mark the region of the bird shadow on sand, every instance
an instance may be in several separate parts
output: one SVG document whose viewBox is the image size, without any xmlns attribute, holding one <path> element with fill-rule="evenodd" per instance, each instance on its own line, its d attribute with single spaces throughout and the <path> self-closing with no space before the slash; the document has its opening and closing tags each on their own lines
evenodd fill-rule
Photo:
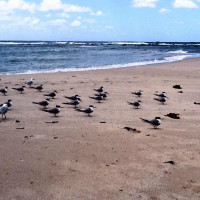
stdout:
<svg viewBox="0 0 200 200">
<path fill-rule="evenodd" d="M 4 119 L 6 118 L 0 118 L 0 123 L 5 122 L 12 121 L 12 119 L 8 117 L 9 118 Z"/>
<path fill-rule="evenodd" d="M 155 128 L 151 127 L 153 128 L 149 128 L 147 129 L 154 130 L 162 130 L 162 128 Z"/>
</svg>

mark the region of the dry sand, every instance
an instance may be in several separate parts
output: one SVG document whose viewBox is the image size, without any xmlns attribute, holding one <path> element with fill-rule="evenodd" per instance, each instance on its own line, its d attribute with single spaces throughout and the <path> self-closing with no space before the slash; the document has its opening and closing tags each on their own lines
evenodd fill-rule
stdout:
<svg viewBox="0 0 200 200">
<path fill-rule="evenodd" d="M 170 64 L 139 67 L 79 72 L 45 74 L 1 76 L 0 87 L 8 86 L 10 90 L 6 96 L 0 95 L 0 104 L 9 99 L 13 99 L 13 106 L 7 114 L 7 120 L 0 119 L 0 200 L 119 200 L 140 199 L 149 200 L 153 199 L 166 200 L 178 199 L 183 200 L 196 200 L 200 198 L 200 105 L 193 104 L 200 101 L 200 59 L 193 59 Z M 48 113 L 40 111 L 40 106 L 31 103 L 34 101 L 40 101 L 46 98 L 42 95 L 55 89 L 59 92 L 54 100 L 50 103 L 49 108 L 54 107 L 57 103 L 63 107 L 58 117 L 54 117 Z M 75 111 L 72 106 L 61 104 L 68 101 L 62 96 L 79 94 L 83 101 L 80 106 L 83 108 L 91 104 L 97 107 L 90 118 L 83 113 Z M 44 90 L 40 92 L 28 88 L 23 95 L 10 88 L 21 86 L 32 77 L 36 79 L 34 85 L 44 84 Z M 103 86 L 109 94 L 108 99 L 101 104 L 88 97 L 94 94 L 94 89 Z M 151 119 L 157 116 L 162 117 L 162 123 L 159 129 L 153 129 L 149 124 L 142 122 L 139 117 Z M 165 106 L 155 100 L 153 95 L 156 91 L 161 92 L 165 91 L 169 98 Z M 142 100 L 142 105 L 140 109 L 135 109 L 126 102 L 138 100 Z M 163 116 L 171 112 L 180 113 L 180 119 L 173 119 Z M 144 91 L 143 95 L 139 98 L 131 93 L 140 89 Z M 139 129 L 140 133 L 124 130 L 125 126 Z M 181 85 L 183 93 L 179 93 L 180 90 L 172 88 L 176 83 Z M 175 165 L 163 162 L 173 160 Z M 46 122 L 58 121 L 58 123 L 46 123 Z M 16 124 L 16 120 L 21 121 Z"/>
</svg>

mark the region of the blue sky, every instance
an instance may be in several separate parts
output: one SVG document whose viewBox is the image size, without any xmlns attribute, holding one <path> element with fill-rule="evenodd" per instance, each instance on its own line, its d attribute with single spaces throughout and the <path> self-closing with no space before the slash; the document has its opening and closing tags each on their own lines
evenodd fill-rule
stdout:
<svg viewBox="0 0 200 200">
<path fill-rule="evenodd" d="M 34 0 L 0 0 L 0 40 L 49 40 L 70 41 L 74 40 L 85 41 L 134 41 L 200 41 L 200 0 Z"/>
</svg>

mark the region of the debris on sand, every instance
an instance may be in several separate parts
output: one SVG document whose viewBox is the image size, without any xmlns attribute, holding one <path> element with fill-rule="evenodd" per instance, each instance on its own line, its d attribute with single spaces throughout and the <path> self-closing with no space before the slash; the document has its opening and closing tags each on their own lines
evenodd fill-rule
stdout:
<svg viewBox="0 0 200 200">
<path fill-rule="evenodd" d="M 174 119 L 180 119 L 180 117 L 178 113 L 170 113 L 166 115 L 163 116 L 167 116 Z"/>
<path fill-rule="evenodd" d="M 126 129 L 128 131 L 137 132 L 135 133 L 140 133 L 142 131 L 135 129 L 137 128 L 125 127 L 122 129 Z"/>
<path fill-rule="evenodd" d="M 179 85 L 174 85 L 173 88 L 177 89 L 181 89 L 183 88 Z"/>
</svg>

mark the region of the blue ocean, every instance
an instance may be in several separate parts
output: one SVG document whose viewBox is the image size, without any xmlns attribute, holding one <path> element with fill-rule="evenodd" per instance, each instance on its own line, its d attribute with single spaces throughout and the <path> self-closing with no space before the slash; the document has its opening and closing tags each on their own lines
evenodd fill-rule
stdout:
<svg viewBox="0 0 200 200">
<path fill-rule="evenodd" d="M 98 42 L 89 42 L 81 41 L 83 42 L 57 41 L 0 41 L 0 74 L 29 74 L 50 72 L 59 72 L 78 71 L 115 68 L 128 67 L 175 62 L 185 59 L 196 58 L 200 57 L 200 43 L 190 42 L 191 43 L 165 42 Z"/>
</svg>

